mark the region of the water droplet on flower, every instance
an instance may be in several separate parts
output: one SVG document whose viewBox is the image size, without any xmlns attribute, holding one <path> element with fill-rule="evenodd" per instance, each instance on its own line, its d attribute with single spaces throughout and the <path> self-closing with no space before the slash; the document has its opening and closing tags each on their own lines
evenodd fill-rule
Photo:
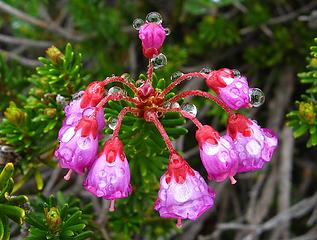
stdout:
<svg viewBox="0 0 317 240">
<path fill-rule="evenodd" d="M 110 129 L 114 130 L 116 127 L 118 120 L 117 118 L 112 118 L 109 120 L 109 124 L 108 125 Z"/>
<path fill-rule="evenodd" d="M 102 180 L 99 182 L 99 187 L 102 188 L 104 188 L 106 186 L 106 182 Z"/>
<path fill-rule="evenodd" d="M 229 157 L 229 154 L 227 152 L 223 151 L 224 152 L 221 152 L 219 156 L 219 160 L 224 163 L 226 163 Z"/>
<path fill-rule="evenodd" d="M 195 117 L 196 117 L 197 113 L 197 107 L 193 104 L 187 103 L 182 104 L 182 107 L 181 107 L 183 111 L 185 111 L 189 113 Z"/>
<path fill-rule="evenodd" d="M 163 29 L 165 30 L 166 35 L 169 35 L 171 32 L 172 31 L 168 28 Z"/>
<path fill-rule="evenodd" d="M 160 68 L 166 65 L 167 63 L 167 59 L 165 55 L 161 53 L 160 54 L 151 59 L 152 65 L 153 63 L 153 68 L 156 69 Z"/>
<path fill-rule="evenodd" d="M 113 184 L 115 183 L 117 179 L 116 178 L 116 177 L 113 173 L 111 174 L 107 177 L 107 181 Z"/>
<path fill-rule="evenodd" d="M 80 148 L 86 150 L 84 149 L 89 149 L 91 146 L 91 139 L 88 137 L 80 137 L 77 142 L 77 144 Z"/>
<path fill-rule="evenodd" d="M 140 28 L 144 23 L 144 21 L 142 19 L 138 18 L 134 20 L 132 25 L 134 29 L 139 30 Z"/>
<path fill-rule="evenodd" d="M 201 69 L 200 73 L 207 74 L 211 73 L 212 70 L 210 68 L 206 67 L 205 67 Z"/>
<path fill-rule="evenodd" d="M 84 92 L 85 91 L 82 91 L 78 92 L 72 95 L 72 99 L 74 100 L 78 100 L 79 99 L 83 96 Z"/>
<path fill-rule="evenodd" d="M 146 21 L 150 23 L 152 23 L 161 24 L 162 22 L 162 18 L 160 14 L 156 12 L 150 12 L 146 17 Z"/>
<path fill-rule="evenodd" d="M 175 103 L 172 103 L 170 108 L 180 108 L 180 106 L 178 102 L 173 102 Z"/>
<path fill-rule="evenodd" d="M 75 127 L 71 127 L 67 129 L 64 133 L 61 139 L 61 141 L 65 143 L 70 141 L 75 134 Z"/>
<path fill-rule="evenodd" d="M 66 147 L 63 147 L 60 151 L 61 156 L 65 159 L 65 161 L 69 163 L 70 161 L 71 163 L 73 152 L 70 148 Z"/>
<path fill-rule="evenodd" d="M 174 72 L 171 76 L 171 81 L 174 81 L 183 75 L 183 73 L 179 71 Z"/>
<path fill-rule="evenodd" d="M 103 191 L 99 190 L 97 190 L 96 193 L 97 197 L 100 197 L 104 195 Z"/>
<path fill-rule="evenodd" d="M 210 144 L 206 142 L 207 143 L 203 144 L 202 150 L 208 155 L 214 155 L 218 153 L 219 151 L 219 146 L 218 144 L 214 145 L 215 144 Z"/>
<path fill-rule="evenodd" d="M 192 194 L 192 189 L 188 187 L 189 186 L 185 183 L 181 184 L 176 184 L 175 187 L 174 191 L 175 191 L 174 197 L 176 201 L 181 202 L 185 202 L 191 198 Z"/>
<path fill-rule="evenodd" d="M 254 140 L 250 140 L 246 145 L 246 149 L 250 155 L 258 155 L 261 151 L 261 146 L 258 141 Z"/>
<path fill-rule="evenodd" d="M 144 80 L 138 80 L 135 82 L 135 86 L 138 87 L 142 86 L 144 84 Z"/>
<path fill-rule="evenodd" d="M 123 90 L 119 87 L 116 86 L 112 87 L 108 90 L 108 96 L 116 94 L 123 94 Z"/>
<path fill-rule="evenodd" d="M 170 102 L 166 102 L 162 105 L 163 107 L 163 108 L 167 109 L 171 108 L 171 103 Z"/>
<path fill-rule="evenodd" d="M 94 112 L 94 108 L 90 107 L 88 108 L 83 111 L 83 115 L 84 117 L 88 117 L 92 115 L 91 114 Z"/>
<path fill-rule="evenodd" d="M 265 96 L 261 89 L 257 88 L 251 88 L 249 92 L 249 100 L 250 104 L 254 107 L 258 107 L 262 105 L 263 104 L 265 100 Z"/>
<path fill-rule="evenodd" d="M 235 69 L 232 70 L 235 78 L 240 78 L 241 76 L 241 74 L 239 70 Z"/>
</svg>

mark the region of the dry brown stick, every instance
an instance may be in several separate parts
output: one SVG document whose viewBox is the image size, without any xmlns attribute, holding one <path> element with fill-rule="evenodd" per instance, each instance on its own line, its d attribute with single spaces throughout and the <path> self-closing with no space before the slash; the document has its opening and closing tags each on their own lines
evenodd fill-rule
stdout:
<svg viewBox="0 0 317 240">
<path fill-rule="evenodd" d="M 34 67 L 39 66 L 40 64 L 40 62 L 36 60 L 26 58 L 18 55 L 12 52 L 10 52 L 0 49 L 0 54 L 4 55 L 4 56 L 10 60 L 14 60 L 25 66 Z"/>
<path fill-rule="evenodd" d="M 293 156 L 294 144 L 294 140 L 291 129 L 289 127 L 285 126 L 283 129 L 281 137 L 282 140 L 281 145 L 281 153 L 279 171 L 279 188 L 278 203 L 278 207 L 279 213 L 286 211 L 290 206 L 291 185 L 292 181 L 291 176 L 292 170 Z M 289 232 L 290 222 L 289 220 L 281 224 L 274 234 L 272 239 L 289 239 Z"/>
<path fill-rule="evenodd" d="M 29 23 L 36 26 L 58 34 L 62 36 L 67 39 L 75 41 L 82 41 L 86 39 L 91 36 L 75 34 L 73 31 L 68 31 L 64 29 L 58 25 L 54 22 L 50 22 L 48 23 L 42 20 L 29 15 L 1 1 L 0 2 L 0 9 L 5 12 Z"/>
<path fill-rule="evenodd" d="M 9 44 L 24 45 L 28 46 L 41 48 L 45 48 L 53 44 L 51 43 L 53 42 L 47 41 L 35 40 L 31 39 L 15 37 L 10 36 L 2 34 L 0 34 L 0 42 L 3 42 Z"/>
</svg>

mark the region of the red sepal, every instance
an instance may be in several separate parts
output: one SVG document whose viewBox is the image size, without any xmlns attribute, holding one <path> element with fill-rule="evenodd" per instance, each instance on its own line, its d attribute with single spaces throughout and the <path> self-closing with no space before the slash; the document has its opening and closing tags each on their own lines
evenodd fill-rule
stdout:
<svg viewBox="0 0 317 240">
<path fill-rule="evenodd" d="M 124 151 L 123 148 L 123 144 L 119 138 L 117 137 L 113 137 L 115 138 L 112 138 L 105 143 L 102 152 L 101 150 L 101 154 L 105 154 L 107 162 L 111 163 L 115 161 L 116 157 L 117 156 L 119 155 L 121 160 L 124 161 L 125 159 Z"/>
<path fill-rule="evenodd" d="M 186 179 L 187 174 L 194 176 L 195 174 L 193 170 L 188 164 L 182 157 L 175 153 L 174 153 L 170 156 L 168 168 L 166 175 L 166 182 L 167 184 L 171 182 L 172 177 L 174 177 L 175 181 L 180 184 L 184 183 Z"/>
<path fill-rule="evenodd" d="M 236 139 L 237 133 L 240 132 L 243 136 L 248 137 L 250 137 L 252 133 L 250 126 L 253 124 L 251 120 L 244 116 L 240 114 L 235 114 L 230 116 L 229 116 L 227 124 L 227 131 L 229 135 L 230 135 L 232 139 Z"/>
<path fill-rule="evenodd" d="M 83 95 L 80 105 L 81 108 L 92 107 L 96 106 L 104 96 L 104 89 L 102 83 L 102 82 L 95 81 L 95 82 L 90 83 L 86 89 Z"/>
<path fill-rule="evenodd" d="M 203 143 L 207 142 L 211 144 L 216 145 L 217 144 L 220 137 L 219 133 L 210 126 L 206 125 L 202 126 L 204 127 L 199 128 L 196 132 L 196 139 L 201 147 Z"/>
<path fill-rule="evenodd" d="M 160 49 L 154 48 L 146 48 L 142 47 L 143 49 L 143 54 L 146 58 L 150 59 L 159 54 L 160 53 Z"/>
<path fill-rule="evenodd" d="M 79 122 L 76 127 L 75 129 L 76 131 L 80 129 L 81 129 L 81 135 L 82 137 L 86 137 L 92 134 L 94 139 L 96 139 L 98 132 L 98 125 L 96 119 L 93 118 L 83 117 Z"/>
<path fill-rule="evenodd" d="M 231 70 L 227 68 L 221 68 L 221 69 L 213 71 L 209 74 L 207 80 L 206 78 L 206 83 L 208 87 L 218 94 L 219 94 L 219 88 L 223 88 L 227 86 L 226 82 L 222 79 L 225 78 L 234 78 L 234 72 Z"/>
</svg>

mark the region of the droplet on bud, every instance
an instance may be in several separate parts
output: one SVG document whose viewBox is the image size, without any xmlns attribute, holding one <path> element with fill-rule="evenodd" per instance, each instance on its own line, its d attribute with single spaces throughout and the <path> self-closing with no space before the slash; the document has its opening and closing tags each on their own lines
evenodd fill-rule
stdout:
<svg viewBox="0 0 317 240">
<path fill-rule="evenodd" d="M 115 130 L 118 120 L 117 118 L 111 118 L 109 121 L 108 125 L 110 129 Z"/>
<path fill-rule="evenodd" d="M 134 20 L 132 25 L 134 29 L 139 30 L 140 28 L 144 23 L 144 21 L 142 19 L 138 18 Z"/>
<path fill-rule="evenodd" d="M 108 95 L 121 94 L 123 95 L 123 91 L 124 92 L 120 87 L 114 86 L 115 87 L 111 87 L 108 91 Z"/>
<path fill-rule="evenodd" d="M 162 105 L 163 107 L 163 108 L 167 109 L 171 108 L 171 103 L 170 102 L 166 102 Z"/>
<path fill-rule="evenodd" d="M 165 28 L 164 31 L 165 29 L 165 34 L 168 35 L 170 35 L 171 31 L 169 28 Z"/>
<path fill-rule="evenodd" d="M 196 117 L 197 113 L 197 107 L 193 104 L 187 103 L 182 104 L 182 107 L 181 107 L 183 111 L 185 111 Z"/>
<path fill-rule="evenodd" d="M 171 104 L 171 108 L 180 108 L 180 106 L 178 102 L 175 102 Z"/>
<path fill-rule="evenodd" d="M 135 82 L 135 86 L 138 87 L 142 86 L 144 84 L 144 80 L 138 80 Z"/>
<path fill-rule="evenodd" d="M 262 105 L 263 104 L 265 100 L 265 96 L 262 90 L 258 88 L 251 88 L 249 91 L 249 100 L 250 104 L 254 107 L 258 107 Z"/>
<path fill-rule="evenodd" d="M 171 80 L 174 81 L 183 75 L 183 73 L 179 71 L 175 72 L 171 75 Z"/>
<path fill-rule="evenodd" d="M 150 13 L 146 16 L 146 20 L 147 22 L 152 23 L 161 24 L 162 22 L 162 18 L 160 14 L 156 12 L 152 12 Z"/>
<path fill-rule="evenodd" d="M 206 67 L 205 67 L 201 69 L 200 73 L 207 74 L 211 73 L 212 70 L 210 68 Z"/>
<path fill-rule="evenodd" d="M 240 78 L 241 76 L 241 74 L 239 70 L 235 69 L 232 70 L 235 78 Z"/>
<path fill-rule="evenodd" d="M 167 59 L 165 55 L 161 53 L 160 54 L 151 59 L 152 65 L 153 63 L 153 68 L 156 69 L 160 68 L 166 65 L 167 63 Z"/>
</svg>

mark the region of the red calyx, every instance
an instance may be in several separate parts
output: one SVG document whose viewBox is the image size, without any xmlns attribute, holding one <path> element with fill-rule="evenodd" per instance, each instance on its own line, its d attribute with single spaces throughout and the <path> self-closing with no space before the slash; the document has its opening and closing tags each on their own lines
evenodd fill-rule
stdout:
<svg viewBox="0 0 317 240">
<path fill-rule="evenodd" d="M 75 129 L 76 131 L 80 129 L 82 129 L 81 134 L 82 137 L 86 137 L 92 134 L 94 139 L 97 137 L 98 129 L 98 127 L 96 119 L 94 118 L 83 117 L 79 122 L 76 127 Z"/>
<path fill-rule="evenodd" d="M 153 87 L 150 82 L 146 81 L 143 85 L 138 88 L 138 94 L 140 98 L 144 99 L 148 97 L 154 93 L 155 91 Z"/>
<path fill-rule="evenodd" d="M 171 182 L 172 177 L 174 177 L 175 181 L 180 184 L 184 183 L 186 179 L 187 174 L 194 176 L 195 174 L 193 170 L 188 164 L 182 157 L 175 153 L 174 153 L 170 156 L 168 168 L 166 175 L 166 182 L 167 184 Z"/>
<path fill-rule="evenodd" d="M 81 108 L 84 108 L 92 106 L 96 106 L 103 97 L 104 95 L 104 90 L 103 86 L 101 82 L 96 81 L 91 83 L 90 83 L 86 89 L 82 98 L 80 105 Z"/>
<path fill-rule="evenodd" d="M 207 80 L 206 78 L 206 83 L 209 88 L 210 88 L 218 94 L 219 94 L 219 88 L 223 88 L 227 86 L 226 82 L 222 79 L 225 78 L 233 78 L 234 76 L 234 72 L 231 70 L 227 68 L 221 68 L 221 69 L 213 71 L 209 74 Z"/>
<path fill-rule="evenodd" d="M 159 54 L 160 53 L 160 49 L 154 48 L 144 48 L 143 46 L 143 54 L 146 58 L 150 59 Z"/>
<path fill-rule="evenodd" d="M 230 116 L 229 116 L 227 124 L 227 131 L 231 137 L 232 139 L 236 139 L 237 133 L 240 132 L 243 136 L 248 137 L 250 137 L 252 133 L 251 130 L 250 126 L 253 124 L 251 120 L 244 116 L 240 114 L 235 114 Z"/>
<path fill-rule="evenodd" d="M 113 137 L 115 138 L 112 138 L 105 143 L 102 152 L 101 150 L 101 154 L 105 154 L 107 162 L 111 163 L 115 161 L 117 156 L 119 155 L 121 160 L 124 161 L 125 159 L 124 151 L 123 148 L 123 144 L 119 138 L 117 137 Z"/>
<path fill-rule="evenodd" d="M 218 139 L 219 141 L 220 137 L 219 133 L 210 126 L 206 125 L 202 126 L 204 127 L 199 128 L 196 132 L 196 139 L 201 147 L 203 143 L 207 142 L 214 145 L 218 144 Z"/>
</svg>

